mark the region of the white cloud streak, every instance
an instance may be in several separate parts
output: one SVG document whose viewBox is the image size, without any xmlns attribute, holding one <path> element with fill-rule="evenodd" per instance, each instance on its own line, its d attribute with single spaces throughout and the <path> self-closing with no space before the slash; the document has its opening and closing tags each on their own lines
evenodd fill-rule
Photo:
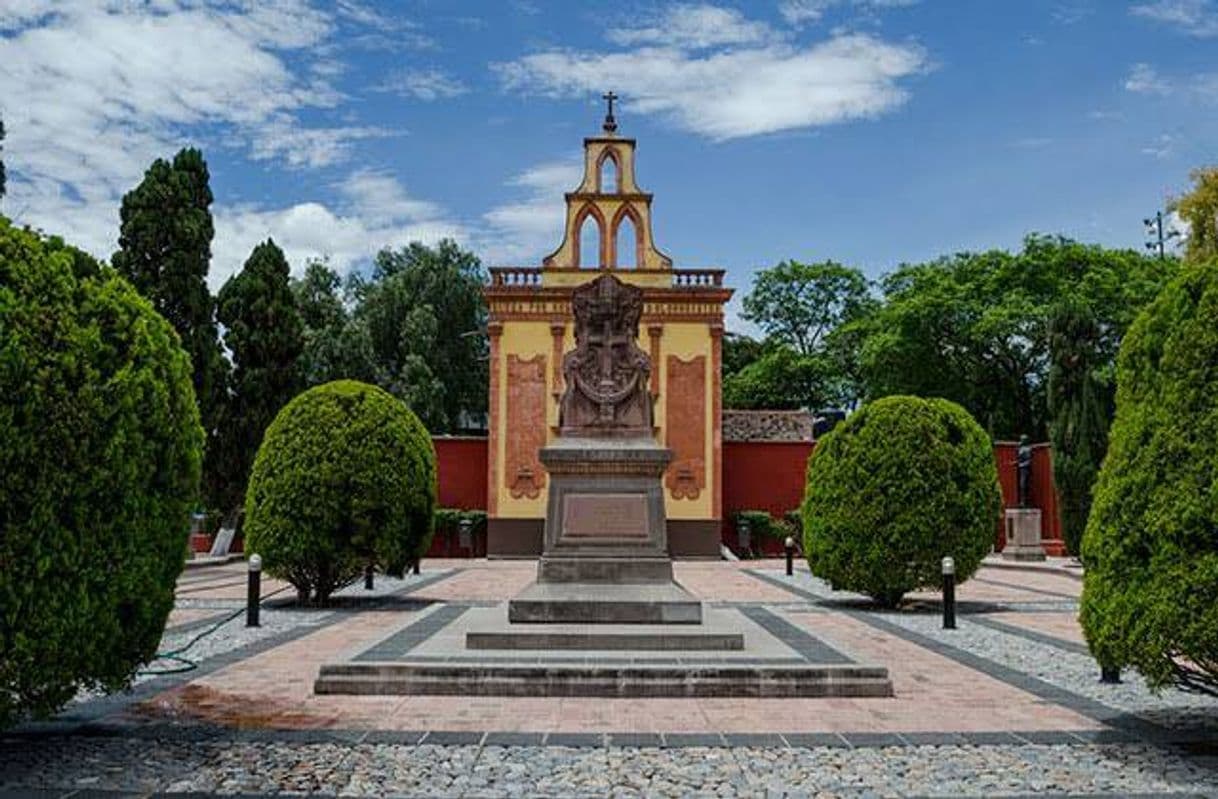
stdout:
<svg viewBox="0 0 1218 799">
<path fill-rule="evenodd" d="M 1201 38 L 1218 36 L 1218 5 L 1211 0 L 1156 0 L 1152 2 L 1136 4 L 1130 8 L 1132 14 L 1166 25 L 1186 34 Z"/>
<path fill-rule="evenodd" d="M 512 178 L 507 184 L 525 195 L 519 201 L 506 203 L 489 210 L 482 218 L 488 228 L 477 233 L 479 248 L 491 263 L 532 265 L 558 246 L 562 237 L 565 208 L 563 198 L 565 192 L 573 190 L 582 178 L 582 160 L 573 158 L 542 163 Z"/>
<path fill-rule="evenodd" d="M 670 47 L 647 47 L 631 51 L 607 53 L 550 50 L 494 66 L 507 89 L 553 97 L 579 96 L 607 86 L 631 87 L 623 106 L 633 113 L 660 115 L 679 127 L 719 141 L 878 116 L 903 104 L 910 95 L 897 81 L 928 69 L 925 52 L 914 44 L 892 44 L 867 35 L 840 35 L 809 47 L 777 44 L 696 54 Z"/>
<path fill-rule="evenodd" d="M 347 24 L 370 13 L 360 4 L 346 0 L 336 12 L 323 11 L 304 0 L 262 0 L 244 5 L 218 0 L 159 0 L 148 4 L 103 0 L 9 0 L 0 11 L 0 110 L 6 125 L 5 159 L 10 175 L 4 210 L 19 221 L 62 234 L 99 256 L 108 257 L 117 243 L 119 201 L 156 157 L 168 157 L 187 144 L 237 147 L 254 160 L 270 160 L 296 167 L 317 167 L 342 162 L 356 140 L 387 135 L 387 131 L 363 125 L 308 126 L 298 116 L 303 110 L 335 108 L 344 98 L 325 78 L 334 68 L 297 74 L 288 59 L 292 53 L 324 47 L 341 19 Z M 218 252 L 227 246 L 217 238 Z"/>
</svg>

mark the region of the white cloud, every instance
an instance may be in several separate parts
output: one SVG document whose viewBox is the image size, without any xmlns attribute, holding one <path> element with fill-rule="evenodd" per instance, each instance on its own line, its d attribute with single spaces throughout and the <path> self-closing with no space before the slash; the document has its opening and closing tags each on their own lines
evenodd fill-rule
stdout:
<svg viewBox="0 0 1218 799">
<path fill-rule="evenodd" d="M 1148 144 L 1141 149 L 1142 153 L 1158 159 L 1164 159 L 1169 157 L 1174 154 L 1174 137 L 1169 134 L 1161 134 Z"/>
<path fill-rule="evenodd" d="M 622 46 L 647 45 L 659 45 L 695 49 L 737 44 L 756 44 L 777 38 L 776 32 L 764 23 L 748 20 L 738 10 L 706 4 L 678 4 L 669 7 L 642 27 L 610 30 L 606 35 L 609 40 Z"/>
<path fill-rule="evenodd" d="M 1187 34 L 1198 37 L 1207 37 L 1218 36 L 1218 6 L 1211 0 L 1155 0 L 1151 2 L 1134 5 L 1131 9 L 1132 14 L 1171 26 Z"/>
<path fill-rule="evenodd" d="M 218 207 L 215 214 L 216 235 L 208 281 L 214 292 L 239 269 L 255 245 L 270 237 L 283 249 L 295 273 L 301 272 L 309 258 L 328 257 L 332 267 L 341 273 L 346 273 L 384 247 L 401 247 L 415 240 L 433 244 L 445 236 L 466 242 L 471 234 L 464 226 L 449 219 L 438 205 L 411 197 L 400 183 L 390 175 L 359 169 L 338 185 L 339 202 L 335 209 L 313 201 L 282 208 L 269 208 L 254 206 Z"/>
<path fill-rule="evenodd" d="M 1171 85 L 1159 75 L 1155 68 L 1146 63 L 1136 63 L 1132 68 L 1124 83 L 1125 89 L 1132 92 L 1150 94 L 1167 94 L 1171 92 Z"/>
<path fill-rule="evenodd" d="M 555 97 L 578 96 L 610 86 L 630 87 L 623 109 L 635 113 L 660 115 L 678 126 L 717 140 L 722 140 L 877 116 L 904 104 L 909 94 L 897 81 L 928 69 L 927 56 L 918 45 L 889 43 L 869 35 L 841 34 L 816 44 L 802 47 L 780 43 L 696 53 L 674 47 L 651 47 L 611 53 L 548 50 L 494 66 L 506 88 Z"/>
<path fill-rule="evenodd" d="M 1137 93 L 1164 96 L 1176 96 L 1188 102 L 1209 105 L 1218 104 L 1218 73 L 1213 72 L 1192 74 L 1185 76 L 1162 76 L 1152 65 L 1139 63 L 1133 66 L 1124 84 L 1126 90 Z"/>
<path fill-rule="evenodd" d="M 779 13 L 789 24 L 796 25 L 819 21 L 826 11 L 835 6 L 847 6 L 873 13 L 882 9 L 913 6 L 920 0 L 784 0 L 779 5 Z"/>
<path fill-rule="evenodd" d="M 543 256 L 557 247 L 561 241 L 565 213 L 564 194 L 578 186 L 583 174 L 582 161 L 574 157 L 567 160 L 552 161 L 540 164 L 512 178 L 507 184 L 523 191 L 524 196 L 521 200 L 497 206 L 486 213 L 483 218 L 489 228 L 478 233 L 479 248 L 487 260 L 493 263 L 532 265 L 539 262 Z"/>
<path fill-rule="evenodd" d="M 96 254 L 107 258 L 116 245 L 119 201 L 155 158 L 170 156 L 185 144 L 236 146 L 253 159 L 274 159 L 298 166 L 320 166 L 341 161 L 355 139 L 385 135 L 385 131 L 360 125 L 321 127 L 302 124 L 301 111 L 336 107 L 343 97 L 325 78 L 334 68 L 295 73 L 288 56 L 325 46 L 339 19 L 304 0 L 266 0 L 241 4 L 220 0 L 159 0 L 148 4 L 109 0 L 8 0 L 0 14 L 0 109 L 6 125 L 5 161 L 10 173 L 5 211 L 20 221 L 63 235 Z M 348 24 L 365 10 L 349 0 L 336 13 Z"/>
<path fill-rule="evenodd" d="M 380 83 L 373 87 L 373 91 L 392 93 L 402 97 L 430 101 L 455 97 L 464 94 L 469 91 L 468 87 L 460 81 L 437 69 L 425 70 L 401 70 L 388 76 Z"/>
</svg>

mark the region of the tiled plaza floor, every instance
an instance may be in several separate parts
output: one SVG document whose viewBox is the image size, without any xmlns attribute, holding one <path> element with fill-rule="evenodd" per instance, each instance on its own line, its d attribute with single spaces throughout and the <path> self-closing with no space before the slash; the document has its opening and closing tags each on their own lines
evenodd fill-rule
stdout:
<svg viewBox="0 0 1218 799">
<path fill-rule="evenodd" d="M 318 696 L 312 689 L 321 664 L 348 660 L 438 609 L 507 600 L 533 580 L 534 561 L 429 561 L 421 575 L 379 584 L 377 595 L 392 595 L 376 607 L 356 602 L 331 610 L 297 610 L 284 603 L 292 594 L 276 581 L 266 580 L 263 628 L 243 628 L 246 569 L 238 562 L 184 572 L 164 647 L 199 636 L 196 670 L 182 674 L 144 677 L 128 694 L 78 702 L 54 722 L 22 728 L 0 740 L 0 794 L 39 788 L 55 795 L 82 789 L 138 792 L 187 791 L 234 793 L 316 792 L 339 795 L 825 795 L 1218 795 L 1218 702 L 1173 692 L 1153 697 L 1133 675 L 1119 686 L 1101 686 L 1076 622 L 1079 577 L 1063 568 L 1015 569 L 988 566 L 959 588 L 960 629 L 942 631 L 935 593 L 919 594 L 904 612 L 879 612 L 855 597 L 834 594 L 802 568 L 787 578 L 781 561 L 679 562 L 676 578 L 699 599 L 724 607 L 762 607 L 858 662 L 887 666 L 896 696 L 870 699 L 638 699 L 429 696 Z"/>
</svg>

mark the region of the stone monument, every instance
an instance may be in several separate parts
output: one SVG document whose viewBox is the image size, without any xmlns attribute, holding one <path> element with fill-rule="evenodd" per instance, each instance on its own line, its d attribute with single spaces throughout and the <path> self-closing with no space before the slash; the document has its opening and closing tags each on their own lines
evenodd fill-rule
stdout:
<svg viewBox="0 0 1218 799">
<path fill-rule="evenodd" d="M 668 552 L 662 478 L 673 454 L 656 442 L 648 384 L 653 369 L 649 355 L 636 345 L 644 292 L 606 273 L 574 290 L 572 304 L 576 347 L 561 360 L 565 391 L 560 402 L 559 431 L 553 442 L 540 450 L 539 458 L 550 477 L 543 547 L 536 584 L 509 604 L 509 619 L 515 622 L 699 623 L 702 606 L 673 582 L 672 562 Z"/>
<path fill-rule="evenodd" d="M 1027 435 L 1021 435 L 1016 459 L 1018 507 L 1005 509 L 1005 525 L 1006 545 L 1002 552 L 1004 559 L 1020 561 L 1042 561 L 1047 558 L 1041 541 L 1042 515 L 1041 509 L 1030 507 L 1030 477 L 1032 461 L 1032 449 Z"/>
</svg>

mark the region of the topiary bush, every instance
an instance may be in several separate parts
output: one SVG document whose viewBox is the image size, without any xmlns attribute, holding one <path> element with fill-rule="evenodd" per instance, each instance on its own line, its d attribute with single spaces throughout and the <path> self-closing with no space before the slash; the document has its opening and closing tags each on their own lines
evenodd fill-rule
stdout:
<svg viewBox="0 0 1218 799">
<path fill-rule="evenodd" d="M 1111 667 L 1134 666 L 1154 688 L 1172 684 L 1218 695 L 1218 262 L 1189 267 L 1142 312 L 1124 337 L 1117 363 L 1116 414 L 1081 549 L 1086 570 L 1080 619 L 1090 648 L 1101 664 Z"/>
<path fill-rule="evenodd" d="M 429 433 L 404 403 L 377 387 L 355 381 L 335 381 L 304 391 L 280 410 L 266 432 L 255 459 L 246 496 L 246 551 L 261 555 L 266 572 L 294 584 L 302 601 L 325 603 L 334 590 L 354 580 L 369 563 L 397 572 L 424 552 L 430 541 L 437 490 L 435 456 Z"/>
<path fill-rule="evenodd" d="M 45 716 L 57 710 L 81 689 L 117 690 L 128 684 L 138 667 L 153 658 L 172 604 L 175 581 L 183 566 L 188 532 L 188 512 L 197 495 L 203 440 L 192 384 L 191 364 L 171 326 L 118 274 L 60 240 L 17 229 L 0 216 L 0 476 L 0 726 L 26 715 Z"/>
<path fill-rule="evenodd" d="M 946 400 L 894 395 L 866 405 L 819 441 L 808 462 L 806 491 L 802 509 L 805 554 L 813 573 L 829 581 L 837 589 L 865 593 L 885 606 L 895 606 L 911 590 L 940 585 L 941 557 L 950 556 L 955 559 L 957 579 L 963 581 L 973 574 L 992 545 L 1002 504 L 990 437 L 962 407 Z"/>
</svg>

